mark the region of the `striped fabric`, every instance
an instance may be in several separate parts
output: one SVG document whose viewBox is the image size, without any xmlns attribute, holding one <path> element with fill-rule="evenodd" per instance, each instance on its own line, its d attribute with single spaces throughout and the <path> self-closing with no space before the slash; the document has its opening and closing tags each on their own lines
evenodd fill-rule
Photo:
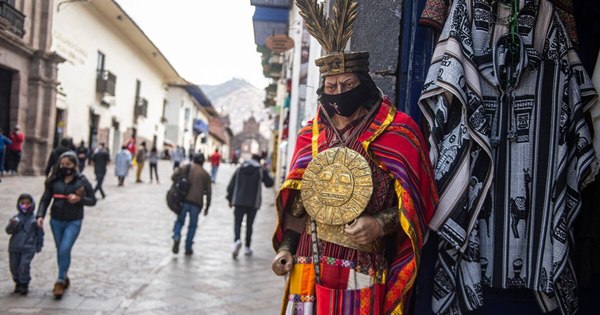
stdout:
<svg viewBox="0 0 600 315">
<path fill-rule="evenodd" d="M 518 34 L 508 36 L 508 26 L 495 18 L 510 16 L 511 7 L 492 0 L 455 0 L 446 25 L 438 42 L 419 104 L 430 126 L 431 157 L 440 194 L 440 202 L 430 226 L 439 232 L 441 239 L 434 281 L 433 308 L 437 314 L 463 314 L 481 307 L 484 302 L 483 287 L 504 288 L 527 288 L 534 291 L 541 309 L 547 312 L 557 308 L 564 314 L 574 314 L 577 309 L 577 285 L 570 257 L 573 243 L 571 226 L 581 207 L 580 192 L 587 179 L 593 178 L 595 159 L 590 129 L 585 120 L 586 113 L 595 102 L 597 95 L 574 50 L 554 6 L 545 0 L 519 0 Z M 514 38 L 519 44 L 514 56 L 509 55 L 509 43 Z"/>
<path fill-rule="evenodd" d="M 395 200 L 397 200 L 399 222 L 403 233 L 397 233 L 389 249 L 396 249 L 390 256 L 394 257 L 385 278 L 385 288 L 376 289 L 384 294 L 382 311 L 372 314 L 403 314 L 407 308 L 405 304 L 416 275 L 420 252 L 427 226 L 437 202 L 437 194 L 425 142 L 417 126 L 409 116 L 398 112 L 386 98 L 379 106 L 367 128 L 357 137 L 364 154 L 393 179 L 389 189 L 395 192 Z M 282 213 L 301 188 L 301 179 L 305 168 L 312 158 L 313 122 L 299 132 L 290 172 L 279 193 L 276 202 L 279 219 L 273 239 L 274 249 L 279 248 L 279 243 L 283 235 Z M 314 134 L 319 153 L 333 145 L 330 141 L 332 132 L 319 114 Z M 300 277 L 295 274 L 299 272 L 310 272 L 298 264 L 291 273 L 286 297 L 297 289 L 298 281 L 303 282 L 310 278 L 306 275 Z M 290 311 L 287 297 L 284 302 L 283 311 Z M 341 293 L 337 296 L 346 302 L 350 297 Z M 334 299 L 334 305 L 327 302 L 329 306 L 338 305 L 339 299 Z M 302 304 L 303 310 L 311 306 Z M 307 314 L 298 311 L 290 314 Z M 381 267 L 374 264 L 374 271 Z M 319 302 L 317 298 L 317 308 L 321 310 Z"/>
<path fill-rule="evenodd" d="M 315 284 L 315 272 L 311 256 L 297 256 L 295 260 L 294 269 L 290 276 L 287 300 L 287 304 L 285 307 L 284 314 L 294 315 L 305 314 L 334 315 L 383 314 L 383 305 L 385 285 L 377 280 L 377 276 L 367 276 L 354 270 L 354 263 L 325 256 L 321 258 L 320 270 L 322 274 L 321 285 Z"/>
</svg>

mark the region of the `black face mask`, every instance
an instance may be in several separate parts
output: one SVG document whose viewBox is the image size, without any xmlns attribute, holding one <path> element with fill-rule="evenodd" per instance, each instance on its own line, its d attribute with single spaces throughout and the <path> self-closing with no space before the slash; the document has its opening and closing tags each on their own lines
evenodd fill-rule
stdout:
<svg viewBox="0 0 600 315">
<path fill-rule="evenodd" d="M 68 176 L 73 175 L 74 171 L 74 168 L 68 167 L 60 167 L 60 173 L 64 176 Z"/>
<path fill-rule="evenodd" d="M 353 89 L 343 93 L 335 95 L 323 94 L 320 96 L 319 100 L 329 114 L 335 113 L 345 117 L 351 116 L 360 106 L 369 105 L 365 103 L 371 98 L 371 93 L 365 84 L 361 84 Z"/>
</svg>

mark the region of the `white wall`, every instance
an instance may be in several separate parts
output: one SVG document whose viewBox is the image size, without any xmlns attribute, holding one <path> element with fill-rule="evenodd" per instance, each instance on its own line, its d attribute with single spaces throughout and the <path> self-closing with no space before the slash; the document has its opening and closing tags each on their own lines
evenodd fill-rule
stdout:
<svg viewBox="0 0 600 315">
<path fill-rule="evenodd" d="M 167 96 L 167 100 L 168 104 L 165 113 L 167 121 L 167 128 L 165 136 L 169 141 L 177 145 L 183 146 L 187 150 L 189 146 L 192 136 L 191 132 L 195 110 L 195 102 L 185 89 L 181 87 L 172 86 L 168 89 Z M 190 112 L 190 116 L 187 122 L 185 120 L 185 112 L 187 108 Z"/>
<path fill-rule="evenodd" d="M 105 17 L 96 11 L 92 3 L 78 3 L 61 7 L 60 11 L 56 13 L 56 7 L 60 1 L 55 1 L 52 49 L 68 60 L 64 63 L 59 65 L 58 80 L 61 84 L 59 90 L 65 93 L 64 104 L 67 110 L 67 123 L 65 135 L 73 138 L 76 143 L 82 140 L 88 143 L 90 124 L 90 110 L 100 116 L 99 128 L 111 128 L 108 147 L 113 148 L 114 137 L 120 137 L 123 144 L 123 134 L 128 128 L 137 127 L 137 136 L 151 141 L 156 135 L 158 150 L 162 149 L 165 127 L 160 121 L 162 113 L 163 100 L 166 96 L 166 86 L 163 76 L 151 61 L 142 56 L 141 51 L 114 26 L 108 23 Z M 96 71 L 98 50 L 105 54 L 105 69 L 115 74 L 117 79 L 113 106 L 101 106 L 96 91 Z M 147 118 L 138 119 L 137 126 L 133 122 L 136 79 L 141 81 L 140 97 L 148 99 Z M 119 122 L 119 134 L 113 135 L 115 131 L 112 127 L 113 119 Z"/>
</svg>

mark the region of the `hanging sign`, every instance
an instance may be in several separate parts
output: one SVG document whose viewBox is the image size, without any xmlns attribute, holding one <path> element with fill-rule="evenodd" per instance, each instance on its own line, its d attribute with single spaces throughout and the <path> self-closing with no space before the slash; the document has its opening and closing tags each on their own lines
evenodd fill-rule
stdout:
<svg viewBox="0 0 600 315">
<path fill-rule="evenodd" d="M 267 37 L 265 41 L 267 47 L 273 51 L 275 53 L 279 53 L 284 52 L 294 47 L 294 41 L 288 36 L 284 34 L 278 34 Z"/>
</svg>

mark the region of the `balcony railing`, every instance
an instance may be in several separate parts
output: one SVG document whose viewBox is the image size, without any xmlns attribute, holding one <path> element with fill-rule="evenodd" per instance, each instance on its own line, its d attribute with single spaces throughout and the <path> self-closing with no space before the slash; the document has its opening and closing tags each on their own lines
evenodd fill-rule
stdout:
<svg viewBox="0 0 600 315">
<path fill-rule="evenodd" d="M 115 95 L 116 79 L 115 75 L 109 71 L 105 70 L 99 70 L 97 74 L 97 80 L 96 91 L 99 93 L 104 93 L 113 96 Z"/>
<path fill-rule="evenodd" d="M 147 117 L 147 114 L 148 102 L 145 98 L 139 97 L 136 102 L 134 110 L 134 114 L 136 121 L 140 116 Z"/>
<path fill-rule="evenodd" d="M 11 5 L 8 2 L 0 1 L 0 18 L 6 21 L 8 26 L 8 30 L 13 33 L 22 38 L 25 33 L 24 29 L 24 25 L 25 15 L 16 9 Z M 4 24 L 4 21 L 0 21 L 0 25 Z"/>
</svg>

